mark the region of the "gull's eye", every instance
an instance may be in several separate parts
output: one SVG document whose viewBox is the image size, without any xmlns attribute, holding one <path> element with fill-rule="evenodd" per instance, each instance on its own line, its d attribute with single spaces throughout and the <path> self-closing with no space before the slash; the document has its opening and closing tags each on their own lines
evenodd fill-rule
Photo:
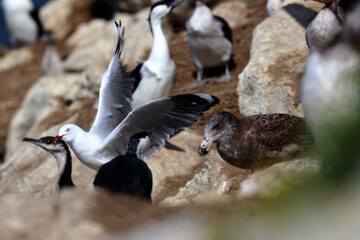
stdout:
<svg viewBox="0 0 360 240">
<path fill-rule="evenodd" d="M 70 132 L 70 128 L 68 128 L 67 127 L 66 132 Z"/>
</svg>

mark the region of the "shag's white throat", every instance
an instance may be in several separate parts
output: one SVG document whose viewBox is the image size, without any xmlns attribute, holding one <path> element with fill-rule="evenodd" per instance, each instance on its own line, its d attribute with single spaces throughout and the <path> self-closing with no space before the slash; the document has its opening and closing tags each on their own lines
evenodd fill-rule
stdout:
<svg viewBox="0 0 360 240">
<path fill-rule="evenodd" d="M 169 5 L 165 4 L 165 2 L 162 4 L 159 3 L 153 6 L 150 12 L 149 17 L 150 30 L 151 30 L 153 37 L 153 45 L 149 56 L 147 60 L 143 62 L 140 71 L 141 80 L 140 80 L 139 84 L 133 94 L 132 110 L 144 104 L 153 100 L 170 96 L 174 85 L 176 70 L 176 66 L 170 56 L 169 47 L 165 36 L 162 29 L 162 19 L 175 7 L 183 1 L 174 1 L 174 3 Z"/>
</svg>

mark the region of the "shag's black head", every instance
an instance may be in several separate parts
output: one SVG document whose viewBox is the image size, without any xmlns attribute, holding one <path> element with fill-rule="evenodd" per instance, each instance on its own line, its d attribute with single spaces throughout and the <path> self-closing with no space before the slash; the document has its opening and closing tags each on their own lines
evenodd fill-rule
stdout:
<svg viewBox="0 0 360 240">
<path fill-rule="evenodd" d="M 58 171 L 58 181 L 56 182 L 55 191 L 56 193 L 60 188 L 67 187 L 73 187 L 75 186 L 72 180 L 71 176 L 72 168 L 71 155 L 69 150 L 65 142 L 58 137 L 47 136 L 39 139 L 25 138 L 22 140 L 25 142 L 29 142 L 41 147 L 42 148 L 53 155 L 58 163 L 59 170 Z M 64 162 L 64 159 L 66 164 L 60 164 Z M 59 158 L 58 156 L 64 156 Z"/>
<path fill-rule="evenodd" d="M 152 5 L 150 11 L 148 19 L 150 26 L 150 30 L 152 31 L 151 25 L 152 25 L 151 21 L 151 17 L 161 18 L 165 16 L 174 8 L 186 0 L 162 0 Z"/>
<path fill-rule="evenodd" d="M 68 148 L 65 142 L 61 140 L 59 140 L 55 137 L 50 136 L 46 136 L 39 139 L 25 138 L 22 140 L 25 142 L 29 142 L 31 143 L 39 146 L 45 150 L 53 154 L 56 153 L 67 151 L 68 151 Z"/>
<path fill-rule="evenodd" d="M 152 10 L 156 7 L 161 5 L 165 5 L 170 8 L 172 9 L 179 5 L 181 3 L 185 1 L 183 0 L 162 0 L 158 2 L 157 2 L 151 6 L 150 14 Z"/>
<path fill-rule="evenodd" d="M 146 132 L 140 132 L 135 134 L 130 138 L 126 147 L 126 154 L 128 155 L 137 156 L 138 158 L 139 152 L 144 151 L 144 148 L 149 148 L 149 143 L 150 145 L 149 138 L 149 134 Z"/>
</svg>

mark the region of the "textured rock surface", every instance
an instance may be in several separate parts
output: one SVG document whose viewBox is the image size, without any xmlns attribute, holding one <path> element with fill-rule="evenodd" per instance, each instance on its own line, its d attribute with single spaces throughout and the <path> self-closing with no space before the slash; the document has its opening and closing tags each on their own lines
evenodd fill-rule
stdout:
<svg viewBox="0 0 360 240">
<path fill-rule="evenodd" d="M 125 35 L 126 43 L 123 52 L 122 56 L 123 60 L 129 67 L 129 69 L 133 69 L 140 61 L 147 57 L 146 53 L 150 51 L 153 42 L 151 33 L 147 19 L 149 14 L 150 8 L 146 8 L 135 14 L 135 20 L 133 24 L 126 28 Z M 166 32 L 165 33 L 167 39 L 169 39 Z M 139 33 L 142 35 L 139 37 Z"/>
<path fill-rule="evenodd" d="M 77 25 L 85 19 L 90 19 L 90 13 L 89 11 L 92 0 L 75 1 L 69 0 L 52 0 L 42 8 L 40 12 L 40 18 L 46 30 L 50 30 L 54 32 L 56 38 L 63 39 L 75 29 Z"/>
<path fill-rule="evenodd" d="M 200 136 L 190 131 L 183 131 L 169 141 L 174 144 L 184 149 L 186 153 L 167 150 L 165 149 L 158 153 L 151 159 L 146 161 L 153 173 L 154 182 L 153 197 L 156 202 L 161 200 L 176 193 L 187 181 L 193 177 L 195 171 L 203 164 L 203 160 L 197 152 L 197 145 L 202 140 Z"/>
<path fill-rule="evenodd" d="M 246 25 L 252 19 L 247 16 L 253 14 L 248 11 L 246 11 L 248 5 L 244 2 L 238 1 L 232 1 L 230 2 L 225 2 L 216 6 L 213 10 L 213 14 L 221 17 L 225 19 L 231 28 L 233 29 L 239 26 L 240 25 Z M 237 14 L 229 14 L 233 11 L 239 13 Z"/>
<path fill-rule="evenodd" d="M 303 115 L 302 108 L 298 101 L 298 95 L 300 79 L 303 70 L 305 58 L 307 57 L 308 51 L 305 38 L 305 26 L 312 20 L 316 13 L 312 8 L 318 10 L 319 4 L 311 3 L 302 4 L 292 4 L 288 5 L 273 17 L 268 18 L 256 27 L 253 37 L 250 61 L 244 70 L 239 76 L 239 81 L 237 90 L 239 97 L 239 107 L 242 114 L 247 115 L 278 112 L 283 113 L 288 113 L 301 116 Z"/>
<path fill-rule="evenodd" d="M 29 91 L 21 107 L 15 115 L 10 125 L 9 135 L 7 141 L 7 158 L 9 158 L 18 148 L 19 143 L 34 124 L 42 123 L 42 120 L 48 118 L 50 119 L 52 114 L 56 112 L 61 112 L 65 104 L 81 98 L 84 96 L 91 97 L 91 92 L 87 88 L 80 84 L 82 79 L 81 74 L 61 74 L 59 75 L 49 76 L 40 78 L 32 87 Z M 50 127 L 51 123 L 46 125 Z"/>
<path fill-rule="evenodd" d="M 22 48 L 22 49 L 11 51 L 1 57 L 0 62 L 0 71 L 5 71 L 20 65 L 25 64 L 31 61 L 33 57 L 32 54 L 32 52 L 27 48 Z"/>
<path fill-rule="evenodd" d="M 68 71 L 82 71 L 88 68 L 94 68 L 94 67 L 105 70 L 107 67 L 109 60 L 113 55 L 117 39 L 117 32 L 113 21 L 107 21 L 95 19 L 87 23 L 82 24 L 76 32 L 72 34 L 67 42 L 68 45 L 74 48 L 70 55 L 65 62 L 64 68 Z M 133 16 L 126 14 L 119 13 L 114 17 L 114 21 L 121 21 L 123 26 L 125 27 L 125 39 L 126 43 L 122 55 L 122 61 L 128 65 L 131 70 L 136 64 L 136 63 L 145 57 L 145 53 L 150 50 L 152 43 L 152 38 L 148 23 L 146 20 L 151 9 L 147 8 L 140 11 Z M 139 37 L 139 33 L 141 33 L 142 37 Z M 96 35 L 92 34 L 96 31 Z"/>
<path fill-rule="evenodd" d="M 166 206 L 173 206 L 184 205 L 196 202 L 201 203 L 222 202 L 227 200 L 231 195 L 239 190 L 240 183 L 249 175 L 249 171 L 233 167 L 223 161 L 216 151 L 212 151 L 206 158 L 203 165 L 192 178 L 180 189 L 176 195 L 164 199 L 160 204 Z"/>
<path fill-rule="evenodd" d="M 270 197 L 274 196 L 282 191 L 288 187 L 292 185 L 296 185 L 297 183 L 301 183 L 306 175 L 310 176 L 319 173 L 321 168 L 320 161 L 316 159 L 316 157 L 312 156 L 310 157 L 305 157 L 294 159 L 290 161 L 277 163 L 270 167 L 255 172 L 242 182 L 238 193 L 238 197 L 242 198 L 257 197 Z"/>
<path fill-rule="evenodd" d="M 139 220 L 147 222 L 150 219 L 165 215 L 165 211 L 151 205 L 138 200 L 119 196 L 114 197 L 102 192 L 74 190 L 68 190 L 61 193 L 58 197 L 54 196 L 40 199 L 34 198 L 20 198 L 12 196 L 5 196 L 0 200 L 2 207 L 0 210 L 2 233 L 1 238 L 5 240 L 16 239 L 86 239 L 103 239 L 125 229 L 130 229 L 136 227 Z"/>
</svg>

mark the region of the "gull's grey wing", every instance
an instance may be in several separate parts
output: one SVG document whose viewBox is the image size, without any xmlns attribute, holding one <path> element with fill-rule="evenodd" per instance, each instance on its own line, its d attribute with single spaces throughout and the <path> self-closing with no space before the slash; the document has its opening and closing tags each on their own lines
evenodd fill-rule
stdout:
<svg viewBox="0 0 360 240">
<path fill-rule="evenodd" d="M 131 110 L 132 90 L 134 82 L 133 78 L 130 77 L 130 73 L 125 72 L 125 69 L 119 59 L 124 45 L 124 29 L 121 25 L 121 23 L 118 24 L 115 22 L 118 34 L 118 40 L 115 53 L 107 69 L 104 73 L 102 79 L 99 96 L 99 105 L 96 117 L 93 125 L 90 130 L 90 132 L 104 138 L 109 135 L 114 128 L 126 117 Z"/>
<path fill-rule="evenodd" d="M 113 132 L 103 141 L 104 148 L 113 148 L 109 151 L 114 151 L 116 149 L 120 154 L 124 154 L 126 145 L 130 137 L 136 133 L 141 132 L 149 132 L 151 144 L 150 148 L 139 158 L 149 158 L 158 150 L 160 150 L 164 145 L 166 140 L 180 128 L 192 126 L 200 117 L 203 113 L 219 102 L 217 98 L 213 96 L 205 94 L 185 94 L 152 101 L 137 108 L 130 113 L 119 126 L 115 128 Z"/>
</svg>

